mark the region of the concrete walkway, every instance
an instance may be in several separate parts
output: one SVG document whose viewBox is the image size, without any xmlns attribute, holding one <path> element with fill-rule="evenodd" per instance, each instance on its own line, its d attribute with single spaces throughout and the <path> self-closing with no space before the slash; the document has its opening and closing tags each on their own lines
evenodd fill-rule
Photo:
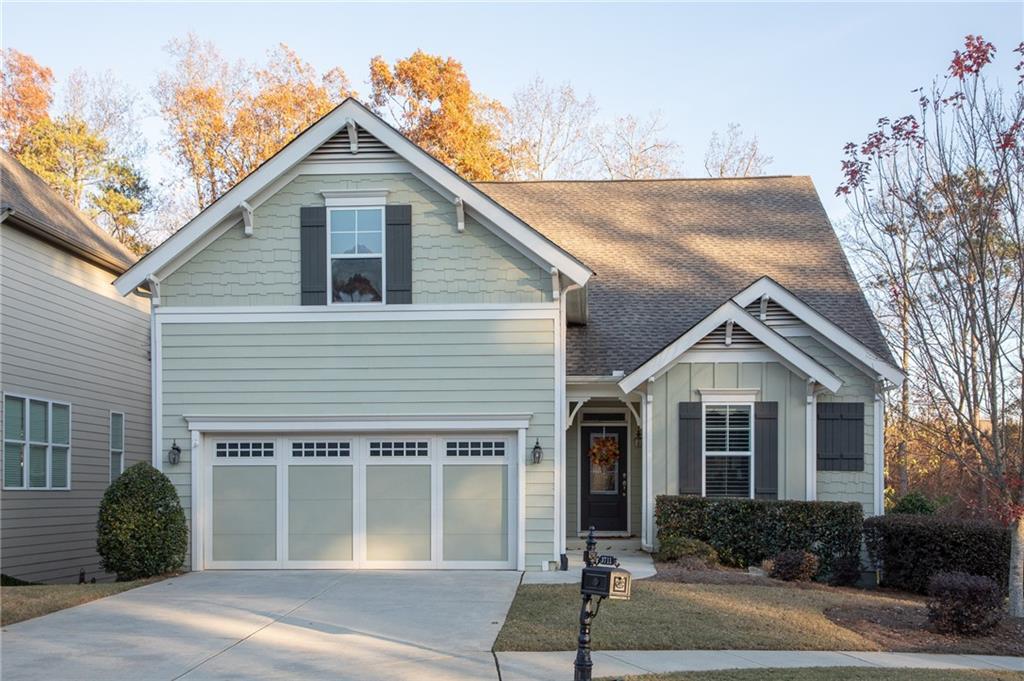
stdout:
<svg viewBox="0 0 1024 681">
<path fill-rule="evenodd" d="M 520 573 L 510 571 L 213 571 L 188 574 L 14 625 L 3 629 L 0 675 L 4 681 L 52 680 L 101 681 L 206 681 L 230 679 L 429 680 L 473 681 L 497 678 L 495 659 L 490 651 L 520 581 Z"/>
<path fill-rule="evenodd" d="M 633 579 L 642 579 L 655 576 L 656 570 L 650 554 L 640 549 L 638 544 L 634 546 L 623 540 L 600 540 L 598 544 L 598 552 L 612 554 L 619 560 L 621 567 L 631 571 Z M 578 546 L 568 546 L 566 554 L 569 560 L 568 571 L 532 571 L 523 573 L 523 584 L 579 584 L 581 580 L 581 570 L 583 566 L 583 549 Z"/>
<path fill-rule="evenodd" d="M 594 678 L 686 671 L 758 668 L 845 667 L 1009 670 L 1024 672 L 1024 657 L 866 652 L 793 651 L 605 651 L 592 653 Z M 502 681 L 551 681 L 571 678 L 575 652 L 501 652 L 497 653 Z"/>
</svg>

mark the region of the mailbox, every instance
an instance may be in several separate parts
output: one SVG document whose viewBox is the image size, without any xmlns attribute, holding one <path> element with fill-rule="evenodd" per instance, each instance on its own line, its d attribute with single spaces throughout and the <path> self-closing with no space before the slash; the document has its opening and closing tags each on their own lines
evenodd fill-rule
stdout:
<svg viewBox="0 0 1024 681">
<path fill-rule="evenodd" d="M 601 565 L 582 568 L 581 594 L 616 600 L 629 600 L 631 591 L 631 572 L 621 568 Z"/>
</svg>

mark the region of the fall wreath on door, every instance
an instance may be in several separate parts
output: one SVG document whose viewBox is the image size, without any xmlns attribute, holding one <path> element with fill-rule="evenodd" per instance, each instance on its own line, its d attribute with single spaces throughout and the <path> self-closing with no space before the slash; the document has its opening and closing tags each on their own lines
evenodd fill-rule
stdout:
<svg viewBox="0 0 1024 681">
<path fill-rule="evenodd" d="M 608 437 L 600 437 L 593 440 L 588 454 L 592 465 L 607 468 L 612 466 L 618 461 L 620 453 L 617 437 L 612 436 Z"/>
</svg>

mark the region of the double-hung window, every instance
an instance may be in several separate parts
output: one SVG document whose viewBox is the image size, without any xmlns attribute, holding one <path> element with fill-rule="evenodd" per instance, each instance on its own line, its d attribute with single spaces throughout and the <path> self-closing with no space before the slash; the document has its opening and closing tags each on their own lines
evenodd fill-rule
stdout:
<svg viewBox="0 0 1024 681">
<path fill-rule="evenodd" d="M 753 497 L 753 404 L 727 404 L 705 403 L 703 436 L 704 448 L 704 497 Z"/>
<path fill-rule="evenodd" d="M 71 409 L 70 404 L 5 394 L 4 399 L 3 488 L 8 489 L 52 489 L 65 490 L 70 488 L 70 449 Z"/>
<path fill-rule="evenodd" d="M 328 207 L 331 298 L 332 303 L 384 303 L 384 211 L 383 207 L 369 208 L 338 208 Z"/>
<path fill-rule="evenodd" d="M 112 482 L 123 472 L 124 466 L 124 414 L 119 412 L 110 412 L 110 482 Z"/>
</svg>

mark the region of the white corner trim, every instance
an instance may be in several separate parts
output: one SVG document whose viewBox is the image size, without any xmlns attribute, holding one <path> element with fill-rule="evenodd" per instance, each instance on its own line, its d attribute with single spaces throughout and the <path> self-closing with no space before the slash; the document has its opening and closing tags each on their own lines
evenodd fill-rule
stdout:
<svg viewBox="0 0 1024 681">
<path fill-rule="evenodd" d="M 378 206 L 385 204 L 389 192 L 388 188 L 367 188 L 352 190 L 327 190 L 320 192 L 324 199 L 326 208 L 339 207 Z"/>
<path fill-rule="evenodd" d="M 807 386 L 805 421 L 805 450 L 806 454 L 805 469 L 805 501 L 816 501 L 817 464 L 816 460 L 817 406 L 816 396 L 813 382 L 808 379 Z"/>
<path fill-rule="evenodd" d="M 902 371 L 882 359 L 862 343 L 820 314 L 789 291 L 769 277 L 763 277 L 737 295 L 732 299 L 739 305 L 744 308 L 752 302 L 765 297 L 773 299 L 813 329 L 821 333 L 872 370 L 897 386 L 901 385 L 905 377 Z"/>
<path fill-rule="evenodd" d="M 202 433 L 196 430 L 190 430 L 190 441 L 191 501 L 191 537 L 192 549 L 191 554 L 192 560 L 191 571 L 200 571 L 205 568 L 203 551 L 205 544 L 205 527 L 204 504 L 200 500 L 205 499 L 205 485 L 202 473 L 203 453 L 203 442 Z"/>
<path fill-rule="evenodd" d="M 526 460 L 527 432 L 526 427 L 517 430 L 517 448 L 518 470 L 517 481 L 518 511 L 516 563 L 516 570 L 525 571 L 526 539 L 526 512 L 526 470 L 527 464 Z"/>
<path fill-rule="evenodd" d="M 653 395 L 645 394 L 642 403 L 643 420 L 642 443 L 642 491 L 643 505 L 641 543 L 645 550 L 652 551 L 654 547 L 653 525 L 654 519 L 653 474 L 652 470 L 653 458 L 653 440 L 652 435 L 653 413 Z"/>
<path fill-rule="evenodd" d="M 874 515 L 883 515 L 885 511 L 884 498 L 884 469 L 885 465 L 884 414 L 884 401 L 880 385 L 876 384 L 876 388 L 874 396 L 874 449 L 873 462 L 874 484 Z"/>
<path fill-rule="evenodd" d="M 778 355 L 780 362 L 799 375 L 813 378 L 832 392 L 836 392 L 842 385 L 841 379 L 778 333 L 751 315 L 737 303 L 731 300 L 726 302 L 688 330 L 672 343 L 618 383 L 621 390 L 627 394 L 649 379 L 655 378 L 676 363 L 682 355 L 701 339 L 724 323 L 731 321 L 740 326 Z"/>
<path fill-rule="evenodd" d="M 468 207 L 477 211 L 522 246 L 550 265 L 558 267 L 568 278 L 578 284 L 584 284 L 593 272 L 578 260 L 501 206 L 483 192 L 439 162 L 367 109 L 355 99 L 349 98 L 320 119 L 263 164 L 115 280 L 115 287 L 121 295 L 126 295 L 143 283 L 148 275 L 161 270 L 192 244 L 233 216 L 240 202 L 248 200 L 303 161 L 310 153 L 332 137 L 351 120 L 396 152 L 417 169 L 454 195 L 463 198 Z"/>
</svg>

